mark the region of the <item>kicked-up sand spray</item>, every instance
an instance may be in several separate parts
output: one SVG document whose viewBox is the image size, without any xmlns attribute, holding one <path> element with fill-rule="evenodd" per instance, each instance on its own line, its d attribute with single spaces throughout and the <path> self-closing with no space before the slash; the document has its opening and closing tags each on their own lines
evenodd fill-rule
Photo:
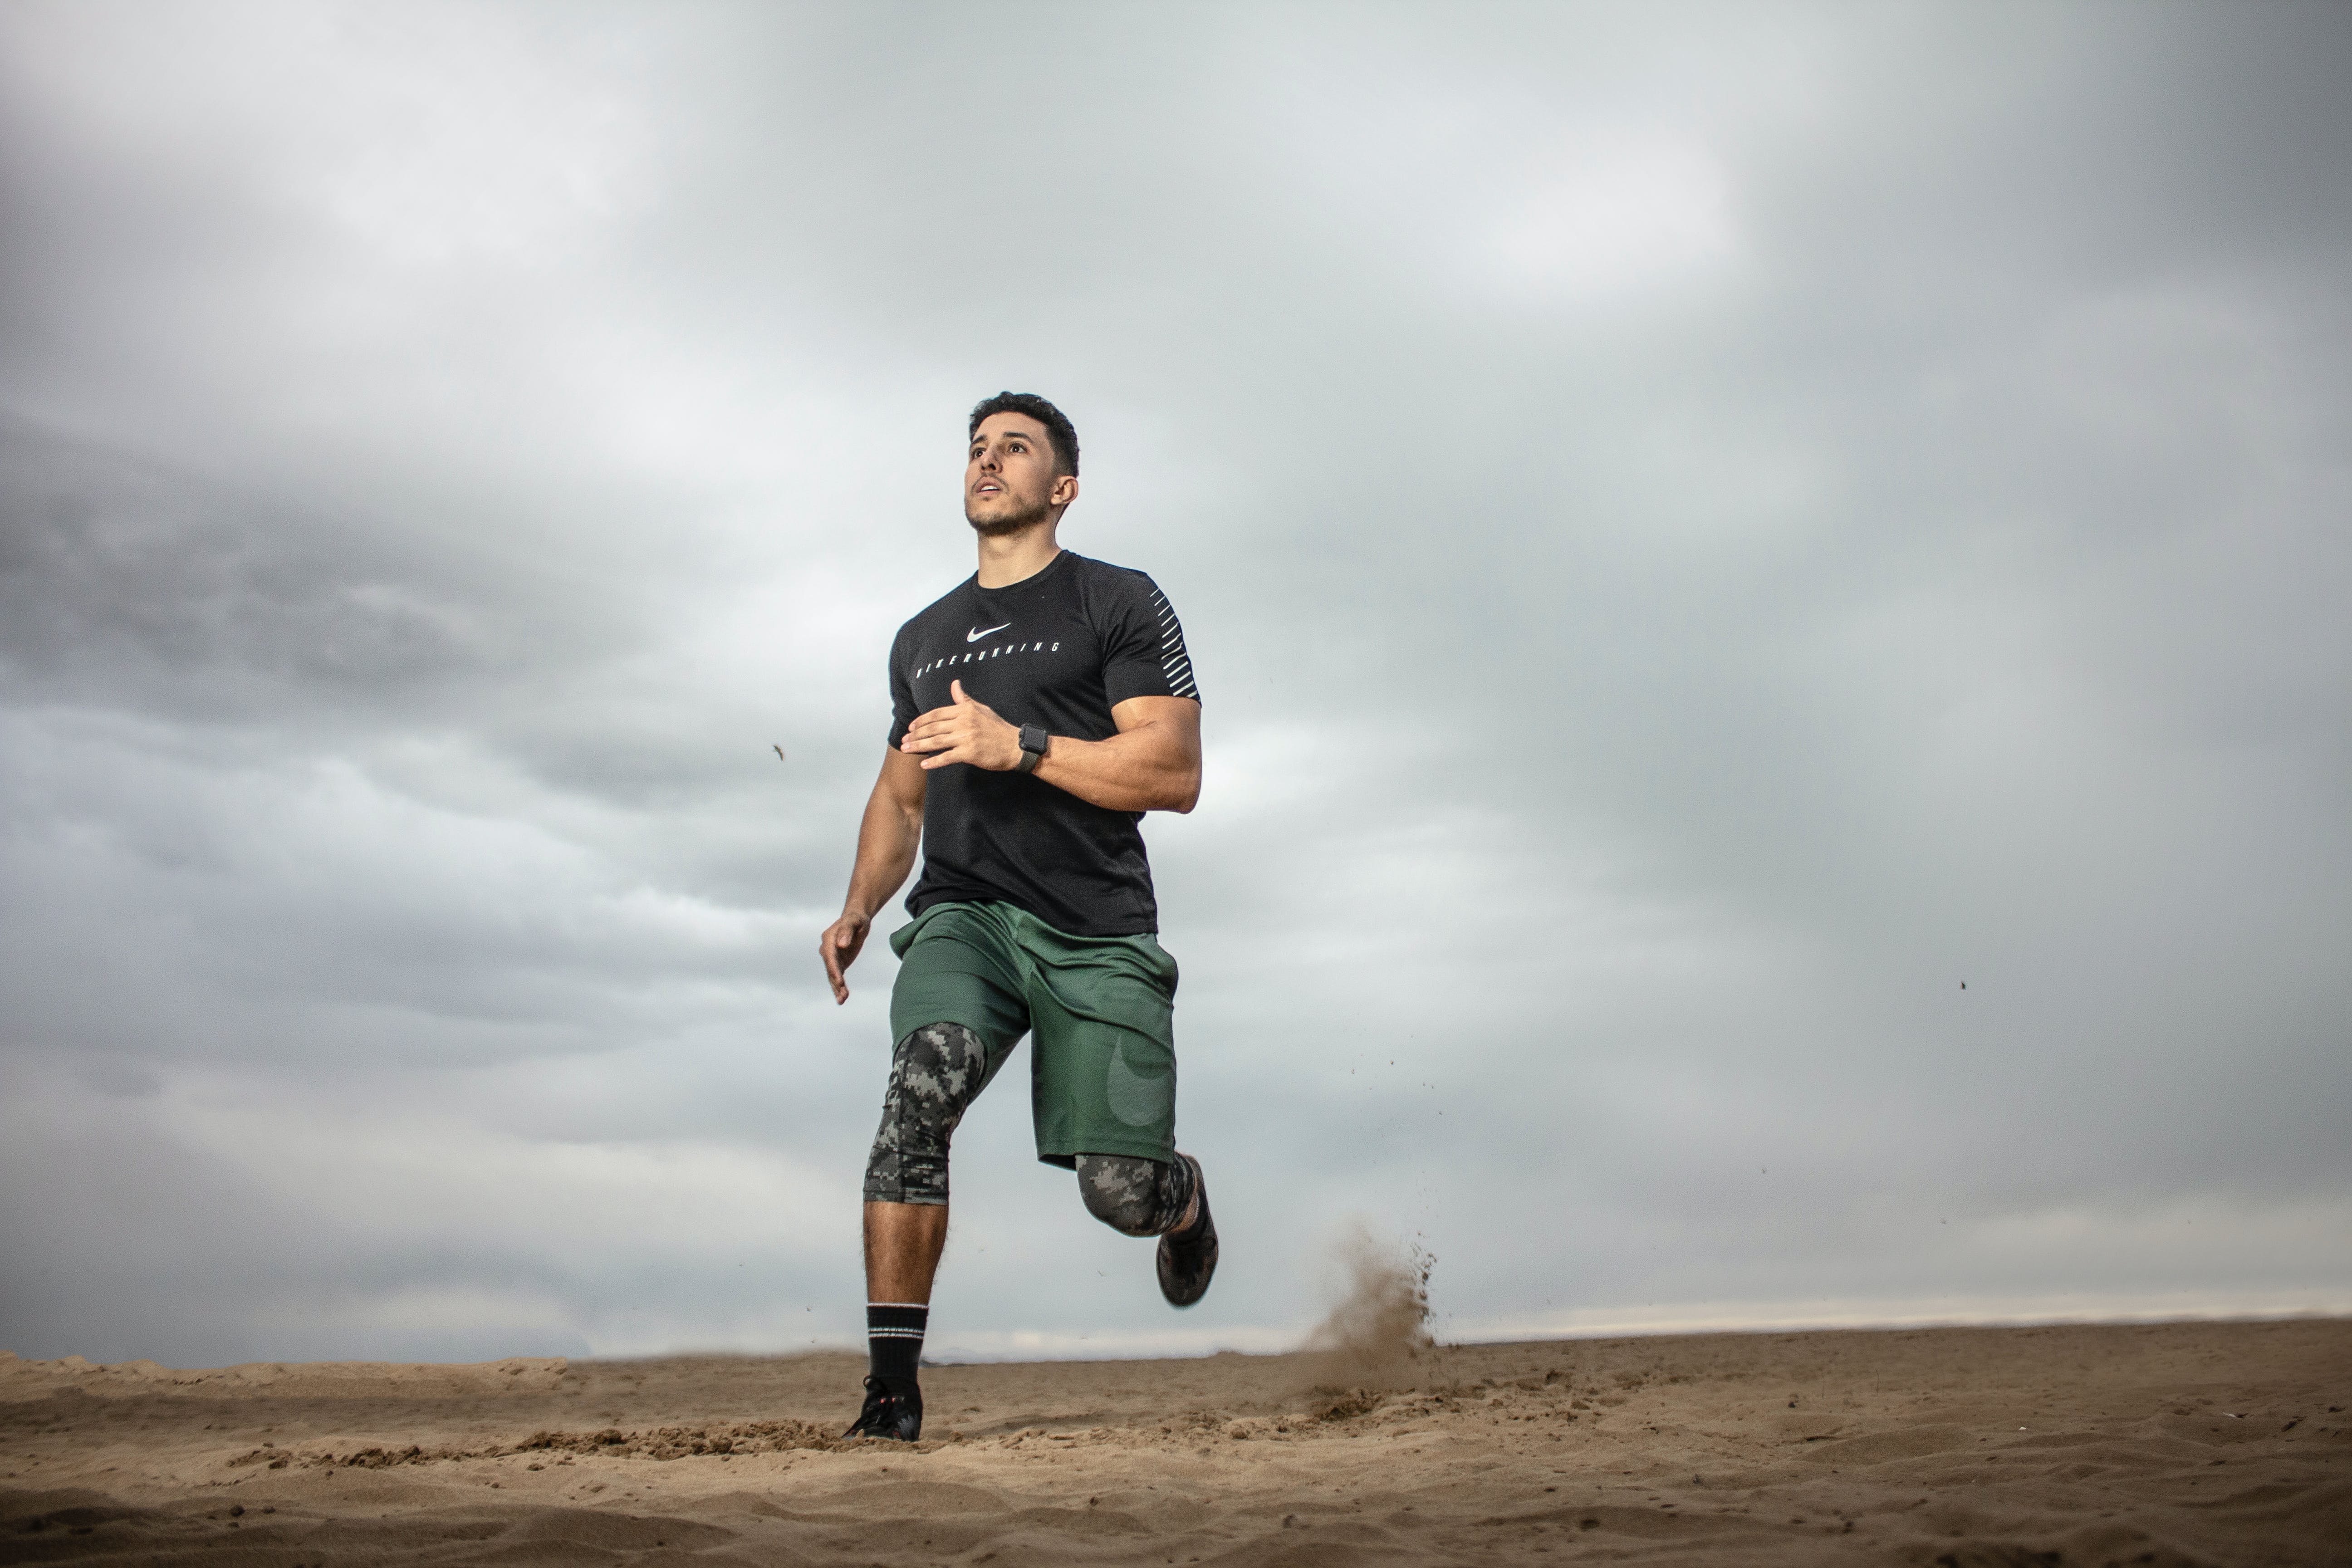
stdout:
<svg viewBox="0 0 2352 1568">
<path fill-rule="evenodd" d="M 1394 1389 L 1416 1383 L 1425 1356 L 1435 1344 L 1429 1330 L 1428 1283 L 1435 1258 L 1421 1247 L 1383 1244 L 1360 1226 L 1341 1241 L 1338 1258 L 1346 1284 L 1344 1296 L 1301 1347 L 1309 1384 L 1323 1387 Z"/>
</svg>

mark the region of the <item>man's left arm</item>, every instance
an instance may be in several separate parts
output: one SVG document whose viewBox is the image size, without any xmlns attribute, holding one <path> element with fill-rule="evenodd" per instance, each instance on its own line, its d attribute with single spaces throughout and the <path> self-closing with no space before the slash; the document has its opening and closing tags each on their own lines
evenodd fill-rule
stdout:
<svg viewBox="0 0 2352 1568">
<path fill-rule="evenodd" d="M 1129 812 L 1164 810 L 1188 814 L 1197 802 L 1201 783 L 1200 702 L 1191 698 L 1139 695 L 1113 704 L 1110 713 L 1118 733 L 1100 742 L 1054 734 L 1033 775 L 1102 808 Z M 960 681 L 951 682 L 952 704 L 920 715 L 908 731 L 900 749 L 926 756 L 920 766 L 929 770 L 959 763 L 999 772 L 1017 768 L 1022 760 L 1019 728 L 964 692 Z"/>
</svg>

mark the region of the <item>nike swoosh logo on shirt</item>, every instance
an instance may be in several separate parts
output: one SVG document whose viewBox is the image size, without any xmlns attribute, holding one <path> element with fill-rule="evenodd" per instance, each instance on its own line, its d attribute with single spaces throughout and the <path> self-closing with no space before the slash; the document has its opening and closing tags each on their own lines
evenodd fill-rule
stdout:
<svg viewBox="0 0 2352 1568">
<path fill-rule="evenodd" d="M 968 631 L 967 643 L 975 642 L 984 637 L 1007 628 L 1012 623 L 1007 622 L 993 627 Z"/>
</svg>

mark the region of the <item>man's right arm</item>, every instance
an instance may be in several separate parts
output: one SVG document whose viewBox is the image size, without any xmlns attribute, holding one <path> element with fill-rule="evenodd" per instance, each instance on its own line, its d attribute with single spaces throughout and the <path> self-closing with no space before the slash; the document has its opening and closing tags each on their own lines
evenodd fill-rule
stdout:
<svg viewBox="0 0 2352 1568">
<path fill-rule="evenodd" d="M 919 758 L 889 747 L 862 819 L 855 864 L 842 915 L 820 937 L 820 955 L 838 1004 L 849 997 L 845 973 L 861 952 L 875 916 L 904 883 L 912 869 L 920 838 L 928 776 Z"/>
</svg>

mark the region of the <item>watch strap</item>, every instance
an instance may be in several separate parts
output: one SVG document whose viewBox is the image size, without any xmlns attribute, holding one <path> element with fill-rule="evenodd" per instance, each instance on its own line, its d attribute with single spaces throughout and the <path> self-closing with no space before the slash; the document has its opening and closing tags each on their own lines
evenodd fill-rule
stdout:
<svg viewBox="0 0 2352 1568">
<path fill-rule="evenodd" d="M 1050 742 L 1049 732 L 1041 725 L 1024 724 L 1020 727 L 1019 741 L 1022 755 L 1016 770 L 1024 774 L 1033 772 L 1045 756 Z"/>
</svg>

